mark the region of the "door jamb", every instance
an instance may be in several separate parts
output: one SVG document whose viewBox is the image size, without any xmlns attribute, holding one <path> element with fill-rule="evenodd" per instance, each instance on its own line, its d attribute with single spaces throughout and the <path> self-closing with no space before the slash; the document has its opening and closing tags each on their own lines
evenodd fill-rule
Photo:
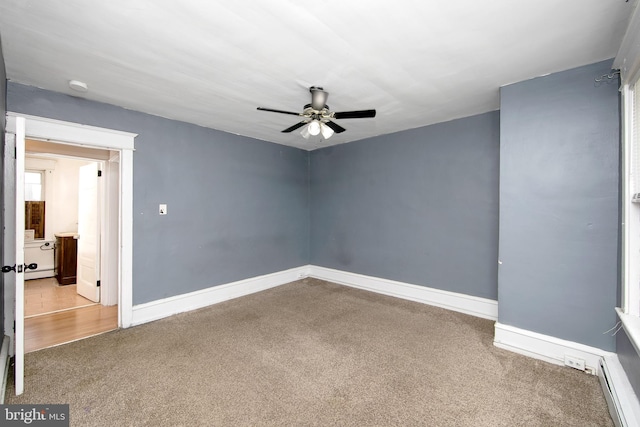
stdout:
<svg viewBox="0 0 640 427">
<path fill-rule="evenodd" d="M 6 132 L 15 133 L 15 117 L 24 117 L 26 121 L 26 137 L 34 138 L 56 143 L 113 150 L 120 153 L 120 160 L 119 164 L 120 172 L 119 228 L 118 233 L 120 240 L 118 247 L 118 264 L 120 268 L 118 276 L 118 325 L 122 328 L 130 327 L 132 323 L 133 306 L 132 301 L 132 248 L 133 238 L 132 234 L 133 210 L 133 162 L 134 140 L 137 134 L 67 122 L 12 112 L 7 112 L 7 119 Z"/>
</svg>

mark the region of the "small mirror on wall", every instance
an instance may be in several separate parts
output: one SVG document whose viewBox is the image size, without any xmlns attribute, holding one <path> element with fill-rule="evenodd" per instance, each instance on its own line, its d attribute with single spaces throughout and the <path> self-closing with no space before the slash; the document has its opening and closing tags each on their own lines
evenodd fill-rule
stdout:
<svg viewBox="0 0 640 427">
<path fill-rule="evenodd" d="M 25 171 L 25 230 L 33 230 L 33 239 L 44 239 L 45 235 L 45 213 L 44 188 L 44 180 L 43 171 Z"/>
</svg>

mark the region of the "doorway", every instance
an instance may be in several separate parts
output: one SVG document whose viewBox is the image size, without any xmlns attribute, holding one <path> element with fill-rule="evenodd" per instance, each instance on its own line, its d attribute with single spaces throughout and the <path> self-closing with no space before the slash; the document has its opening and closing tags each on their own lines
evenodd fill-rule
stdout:
<svg viewBox="0 0 640 427">
<path fill-rule="evenodd" d="M 109 217 L 103 211 L 107 206 L 104 193 L 109 187 L 101 183 L 109 174 L 101 174 L 107 161 L 115 155 L 108 150 L 94 149 L 90 152 L 65 149 L 65 154 L 60 154 L 60 146 L 52 142 L 25 139 L 25 264 L 35 263 L 39 266 L 25 273 L 24 297 L 25 353 L 99 334 L 117 328 L 117 288 L 111 282 L 105 282 L 105 288 L 114 287 L 115 293 L 109 294 L 109 289 L 105 289 L 105 298 L 101 298 L 100 280 L 101 230 L 109 230 L 109 223 L 102 227 L 101 222 Z M 33 204 L 38 209 L 29 209 Z"/>
<path fill-rule="evenodd" d="M 134 142 L 137 134 L 11 112 L 7 112 L 4 158 L 4 196 L 5 216 L 4 265 L 14 264 L 15 273 L 5 275 L 4 302 L 4 330 L 9 336 L 9 354 L 13 356 L 16 395 L 24 393 L 24 277 L 23 273 L 24 253 L 24 208 L 23 201 L 25 138 L 43 141 L 60 141 L 59 147 L 71 146 L 76 151 L 87 147 L 112 150 L 117 156 L 109 165 L 109 170 L 118 169 L 119 181 L 116 192 L 108 191 L 109 197 L 115 192 L 119 212 L 113 213 L 109 208 L 109 214 L 117 226 L 104 236 L 105 248 L 102 261 L 113 270 L 103 269 L 103 279 L 117 282 L 118 296 L 118 326 L 125 328 L 132 326 L 133 322 L 133 160 Z"/>
</svg>

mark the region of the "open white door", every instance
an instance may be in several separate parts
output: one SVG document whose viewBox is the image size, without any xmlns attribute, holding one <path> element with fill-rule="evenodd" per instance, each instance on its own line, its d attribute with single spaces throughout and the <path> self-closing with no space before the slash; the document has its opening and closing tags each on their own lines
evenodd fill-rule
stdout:
<svg viewBox="0 0 640 427">
<path fill-rule="evenodd" d="M 100 292 L 99 283 L 100 273 L 99 269 L 100 259 L 100 232 L 98 186 L 98 163 L 93 163 L 80 167 L 79 176 L 78 219 L 78 231 L 77 272 L 76 277 L 78 294 L 94 302 L 100 302 Z"/>
<path fill-rule="evenodd" d="M 14 367 L 15 375 L 15 387 L 16 395 L 22 394 L 24 390 L 24 269 L 24 235 L 25 217 L 24 184 L 25 140 L 25 118 L 17 117 L 16 124 L 15 150 L 16 154 L 15 179 L 15 331 L 14 335 L 15 343 Z"/>
</svg>

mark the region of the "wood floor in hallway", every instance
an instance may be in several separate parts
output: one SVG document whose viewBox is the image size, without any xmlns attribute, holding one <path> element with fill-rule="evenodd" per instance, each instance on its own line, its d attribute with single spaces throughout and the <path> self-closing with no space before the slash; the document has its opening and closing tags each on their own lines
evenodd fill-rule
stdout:
<svg viewBox="0 0 640 427">
<path fill-rule="evenodd" d="M 32 317 L 25 319 L 25 349 L 26 353 L 92 336 L 118 328 L 118 313 L 117 306 L 106 307 L 99 304 L 95 304 L 87 307 L 83 307 Z"/>
</svg>

